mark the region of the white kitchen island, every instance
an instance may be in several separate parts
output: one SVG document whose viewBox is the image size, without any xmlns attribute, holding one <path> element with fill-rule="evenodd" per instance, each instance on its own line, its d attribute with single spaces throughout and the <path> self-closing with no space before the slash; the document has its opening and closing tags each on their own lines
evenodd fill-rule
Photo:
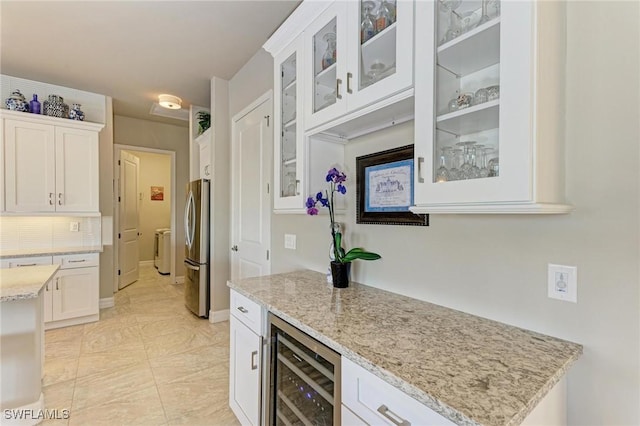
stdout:
<svg viewBox="0 0 640 426">
<path fill-rule="evenodd" d="M 0 269 L 0 407 L 2 414 L 2 424 L 38 424 L 42 419 L 41 414 L 45 407 L 41 387 L 42 370 L 44 357 L 43 298 L 43 288 L 52 278 L 58 269 L 59 265 L 47 265 L 45 266 L 33 266 L 9 269 Z"/>
</svg>

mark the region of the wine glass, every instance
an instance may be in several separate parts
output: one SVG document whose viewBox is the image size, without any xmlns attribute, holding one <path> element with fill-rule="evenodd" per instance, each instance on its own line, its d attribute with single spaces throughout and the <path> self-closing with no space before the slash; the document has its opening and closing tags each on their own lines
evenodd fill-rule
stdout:
<svg viewBox="0 0 640 426">
<path fill-rule="evenodd" d="M 439 166 L 436 172 L 436 182 L 446 182 L 452 179 L 451 178 L 447 165 L 447 157 L 450 155 L 447 153 L 453 149 L 450 147 L 441 147 L 441 154 L 439 158 Z"/>
<path fill-rule="evenodd" d="M 457 9 L 461 4 L 463 0 L 440 0 L 440 4 L 444 11 L 448 14 L 448 19 L 449 23 L 443 39 L 440 44 L 442 44 L 452 40 L 460 35 L 459 16 L 455 13 L 455 9 Z"/>
<path fill-rule="evenodd" d="M 461 179 L 460 172 L 460 167 L 463 162 L 463 150 L 459 148 L 452 148 L 450 152 L 451 152 L 451 166 L 449 172 L 450 180 L 452 181 Z"/>
<path fill-rule="evenodd" d="M 482 14 L 479 21 L 478 25 L 481 25 L 487 22 L 492 19 L 488 16 L 488 6 L 489 0 L 482 0 L 481 12 Z"/>
<path fill-rule="evenodd" d="M 472 166 L 471 147 L 477 143 L 474 141 L 467 141 L 461 142 L 455 144 L 463 148 L 463 161 L 464 161 L 460 167 L 459 175 L 461 179 L 470 179 L 472 175 Z"/>
<path fill-rule="evenodd" d="M 488 166 L 489 172 L 488 177 L 495 177 L 499 176 L 499 157 L 495 157 L 490 160 L 489 159 Z"/>
<path fill-rule="evenodd" d="M 368 0 L 362 2 L 362 10 L 361 33 L 361 44 L 366 42 L 374 36 L 376 32 L 376 27 L 372 18 L 371 13 L 375 7 L 375 2 Z"/>
</svg>

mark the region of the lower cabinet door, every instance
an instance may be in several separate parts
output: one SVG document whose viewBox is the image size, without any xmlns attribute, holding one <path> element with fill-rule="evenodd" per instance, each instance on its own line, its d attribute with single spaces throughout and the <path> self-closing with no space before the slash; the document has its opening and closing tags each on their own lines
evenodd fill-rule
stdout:
<svg viewBox="0 0 640 426">
<path fill-rule="evenodd" d="M 52 309 L 52 320 L 55 321 L 97 314 L 99 311 L 99 295 L 98 291 L 99 281 L 99 276 L 98 267 L 91 267 L 89 268 L 65 269 L 59 270 L 51 284 L 53 286 Z"/>
<path fill-rule="evenodd" d="M 231 316 L 230 323 L 230 406 L 243 425 L 260 425 L 261 392 L 261 338 L 236 318 Z"/>
<path fill-rule="evenodd" d="M 44 322 L 49 322 L 53 320 L 52 307 L 53 292 L 55 287 L 55 282 L 56 282 L 55 278 L 46 284 L 43 293 L 43 318 Z"/>
</svg>

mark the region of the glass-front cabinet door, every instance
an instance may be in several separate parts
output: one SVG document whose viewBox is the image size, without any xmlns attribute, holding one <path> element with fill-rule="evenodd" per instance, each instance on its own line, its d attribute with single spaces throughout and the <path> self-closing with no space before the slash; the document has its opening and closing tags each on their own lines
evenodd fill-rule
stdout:
<svg viewBox="0 0 640 426">
<path fill-rule="evenodd" d="M 306 67 L 305 76 L 313 81 L 306 90 L 308 98 L 305 102 L 305 129 L 309 130 L 334 119 L 369 105 L 413 86 L 414 4 L 413 0 L 355 0 L 351 1 L 336 1 L 323 12 L 305 31 Z"/>
<path fill-rule="evenodd" d="M 555 98 L 557 91 L 552 89 L 562 80 L 561 48 L 550 42 L 553 37 L 558 37 L 558 46 L 562 44 L 562 14 L 557 5 L 540 5 L 553 2 L 511 2 L 496 0 L 440 0 L 433 2 L 417 2 L 416 59 L 416 80 L 415 159 L 417 168 L 415 187 L 416 212 L 463 212 L 465 207 L 471 212 L 541 212 L 550 204 L 561 202 L 559 179 L 562 140 L 557 118 L 562 108 L 561 98 Z M 548 27 L 542 32 L 534 30 L 542 19 Z"/>
<path fill-rule="evenodd" d="M 307 83 L 306 96 L 304 100 L 305 106 L 305 128 L 309 129 L 340 115 L 346 111 L 346 96 L 345 79 L 347 66 L 346 19 L 346 2 L 336 1 L 317 18 L 304 32 L 306 56 L 305 75 L 311 83 Z"/>
<path fill-rule="evenodd" d="M 413 46 L 414 24 L 414 2 L 410 0 L 360 0 L 348 2 L 349 12 L 348 40 L 349 62 L 346 79 L 346 89 L 348 96 L 348 110 L 354 110 L 390 95 L 411 87 L 413 83 Z"/>
<path fill-rule="evenodd" d="M 303 77 L 302 66 L 303 41 L 301 35 L 286 48 L 282 50 L 278 56 L 274 58 L 275 88 L 274 104 L 275 118 L 275 143 L 274 210 L 301 208 L 302 204 L 302 190 L 304 182 L 303 157 L 304 148 L 303 143 L 303 115 L 302 108 L 303 86 L 302 81 Z"/>
</svg>

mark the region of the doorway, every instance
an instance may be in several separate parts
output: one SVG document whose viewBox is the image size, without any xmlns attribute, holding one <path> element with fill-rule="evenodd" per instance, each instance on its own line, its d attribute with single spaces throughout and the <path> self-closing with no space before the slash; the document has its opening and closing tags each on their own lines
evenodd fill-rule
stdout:
<svg viewBox="0 0 640 426">
<path fill-rule="evenodd" d="M 138 266 L 148 264 L 156 266 L 156 272 L 164 275 L 168 274 L 172 283 L 176 283 L 175 270 L 176 239 L 175 164 L 175 152 L 136 146 L 114 144 L 115 210 L 114 242 L 115 256 L 114 293 L 137 280 Z M 170 242 L 161 248 L 157 246 L 156 231 L 162 229 L 162 240 Z M 158 259 L 159 250 L 164 257 Z M 167 248 L 169 253 L 164 253 Z"/>
</svg>

